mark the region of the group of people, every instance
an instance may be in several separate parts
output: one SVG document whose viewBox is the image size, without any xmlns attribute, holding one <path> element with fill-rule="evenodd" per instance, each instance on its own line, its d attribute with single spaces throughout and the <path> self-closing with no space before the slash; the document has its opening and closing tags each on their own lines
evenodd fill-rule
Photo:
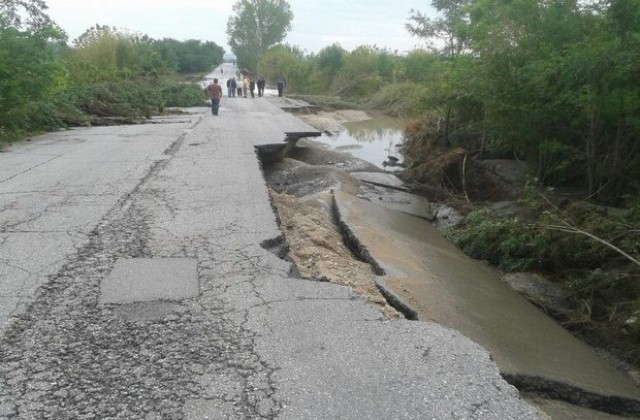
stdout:
<svg viewBox="0 0 640 420">
<path fill-rule="evenodd" d="M 241 97 L 247 98 L 250 93 L 251 98 L 255 98 L 255 89 L 258 88 L 258 96 L 261 97 L 264 95 L 264 91 L 266 84 L 265 80 L 262 76 L 258 78 L 257 82 L 252 78 L 248 76 L 243 76 L 240 81 L 236 81 L 235 77 L 228 79 L 226 83 L 228 97 Z"/>
<path fill-rule="evenodd" d="M 238 76 L 241 80 L 237 81 L 235 77 L 228 78 L 226 84 L 228 97 L 242 97 L 247 98 L 250 93 L 251 98 L 255 98 L 255 89 L 258 88 L 258 98 L 263 96 L 266 83 L 264 78 L 260 76 L 257 81 L 248 75 Z M 206 90 L 211 99 L 212 115 L 218 115 L 220 101 L 223 95 L 222 87 L 218 83 L 218 79 L 214 78 L 212 83 L 207 86 Z M 280 77 L 277 81 L 278 96 L 282 98 L 284 89 L 286 85 L 284 78 Z M 223 73 L 222 67 L 219 72 Z"/>
</svg>

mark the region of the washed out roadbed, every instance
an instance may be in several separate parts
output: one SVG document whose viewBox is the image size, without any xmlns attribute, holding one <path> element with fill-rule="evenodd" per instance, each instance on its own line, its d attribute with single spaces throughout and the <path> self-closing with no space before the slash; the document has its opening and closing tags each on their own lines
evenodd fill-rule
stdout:
<svg viewBox="0 0 640 420">
<path fill-rule="evenodd" d="M 553 413 L 553 418 L 605 418 L 603 412 L 626 415 L 640 413 L 640 404 L 636 388 L 611 367 L 607 367 L 583 345 L 566 338 L 568 346 L 592 362 L 567 370 L 560 375 L 550 374 L 551 381 L 536 381 L 538 368 L 542 370 L 541 377 L 545 378 L 553 364 L 541 361 L 541 366 L 527 362 L 525 353 L 502 354 L 495 345 L 496 337 L 510 338 L 498 329 L 494 331 L 492 325 L 475 324 L 476 316 L 471 316 L 465 321 L 458 320 L 460 313 L 471 311 L 472 305 L 463 311 L 458 305 L 464 305 L 464 296 L 452 295 L 454 301 L 440 305 L 440 309 L 448 308 L 441 313 L 427 316 L 438 305 L 433 303 L 426 308 L 421 302 L 428 302 L 427 297 L 443 287 L 441 279 L 429 277 L 430 270 L 426 268 L 425 275 L 417 275 L 415 279 L 429 278 L 431 290 L 422 295 L 424 287 L 403 294 L 406 274 L 401 272 L 385 276 L 387 286 L 380 286 L 400 300 L 387 299 L 378 288 L 380 284 L 378 256 L 373 264 L 357 250 L 346 236 L 336 202 L 342 196 L 342 205 L 359 198 L 414 216 L 414 221 L 397 226 L 392 222 L 386 224 L 387 236 L 366 242 L 376 222 L 362 220 L 365 237 L 361 238 L 357 227 L 351 234 L 372 252 L 402 260 L 411 266 L 401 267 L 384 260 L 385 269 L 408 271 L 417 267 L 401 246 L 403 235 L 413 238 L 411 224 L 425 223 L 429 216 L 406 210 L 410 194 L 394 196 L 398 192 L 390 183 L 387 189 L 378 184 L 361 180 L 388 175 L 378 168 L 344 153 L 331 150 L 304 138 L 282 161 L 265 164 L 264 171 L 288 246 L 288 256 L 295 264 L 303 277 L 345 285 L 368 300 L 383 307 L 388 317 L 400 317 L 407 314 L 404 303 L 413 303 L 412 309 L 420 314 L 413 319 L 430 319 L 459 330 L 485 346 L 500 359 L 499 366 L 510 382 L 525 390 L 535 388 L 535 392 L 527 394 L 527 398 L 542 398 L 543 403 L 535 403 Z M 347 117 L 334 113 L 304 117 L 321 130 L 332 131 Z M 522 297 L 512 296 L 516 314 L 535 312 L 532 316 L 544 319 L 548 327 L 560 334 L 559 327 L 527 304 Z M 493 294 L 483 281 L 469 283 L 480 295 L 484 293 Z M 497 318 L 504 317 L 503 311 L 492 305 L 488 308 L 480 308 L 478 314 L 495 309 Z M 536 346 L 525 337 L 520 337 L 516 342 L 531 350 Z M 397 238 L 388 236 L 392 225 L 404 231 Z M 619 404 L 612 401 L 609 392 L 624 396 Z M 475 263 L 469 260 L 468 275 L 476 274 Z M 565 405 L 548 407 L 550 400 L 563 400 Z M 448 247 L 431 243 L 436 254 Z M 588 374 L 590 367 L 599 372 L 596 382 L 592 381 L 593 374 Z M 450 250 L 444 253 L 455 259 L 460 257 L 456 251 Z M 366 203 L 355 207 L 369 208 Z M 402 283 L 390 285 L 394 279 Z M 549 342 L 551 350 L 558 346 Z M 598 410 L 586 415 L 588 409 Z M 514 296 L 512 290 L 503 292 Z M 529 325 L 532 332 L 538 327 Z M 390 217 L 397 222 L 401 217 Z M 420 232 L 426 229 L 415 227 Z"/>
<path fill-rule="evenodd" d="M 357 180 L 348 174 L 348 170 L 362 170 L 379 171 L 372 165 L 358 160 L 347 154 L 312 146 L 308 141 L 302 141 L 293 153 L 297 159 L 288 158 L 265 167 L 265 176 L 270 188 L 272 198 L 278 212 L 282 229 L 288 245 L 289 255 L 303 277 L 343 284 L 370 301 L 383 307 L 386 315 L 393 318 L 403 316 L 389 305 L 378 289 L 375 283 L 375 273 L 370 264 L 359 260 L 345 244 L 336 219 L 332 199 L 333 189 L 342 189 L 356 194 L 362 187 Z"/>
</svg>

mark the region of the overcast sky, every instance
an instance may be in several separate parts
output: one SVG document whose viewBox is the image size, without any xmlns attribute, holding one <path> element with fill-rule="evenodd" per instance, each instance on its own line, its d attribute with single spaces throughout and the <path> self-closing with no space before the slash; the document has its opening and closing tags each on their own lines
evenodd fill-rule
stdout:
<svg viewBox="0 0 640 420">
<path fill-rule="evenodd" d="M 156 39 L 169 38 L 180 40 L 195 39 L 214 42 L 228 50 L 226 30 L 226 24 L 236 0 L 44 0 L 49 7 L 48 15 L 66 31 L 71 41 L 96 24 L 112 26 L 149 36 Z M 296 45 L 309 52 L 315 52 L 337 41 L 348 51 L 362 44 L 373 45 L 403 52 L 410 50 L 418 45 L 419 40 L 410 36 L 405 27 L 411 8 L 430 13 L 429 0 L 398 0 L 394 1 L 374 0 L 289 0 L 294 16 L 292 28 L 284 42 Z"/>
</svg>

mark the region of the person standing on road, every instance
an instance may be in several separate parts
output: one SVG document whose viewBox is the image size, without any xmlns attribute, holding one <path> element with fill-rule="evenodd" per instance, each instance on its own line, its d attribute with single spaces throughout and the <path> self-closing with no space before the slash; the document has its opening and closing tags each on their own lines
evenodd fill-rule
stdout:
<svg viewBox="0 0 640 420">
<path fill-rule="evenodd" d="M 214 77 L 212 85 L 211 83 L 207 88 L 207 92 L 210 94 L 211 102 L 212 114 L 217 116 L 219 108 L 221 98 L 223 94 L 221 86 L 218 83 L 218 79 Z"/>
<path fill-rule="evenodd" d="M 235 77 L 232 77 L 231 79 L 230 86 L 231 96 L 234 97 L 236 96 L 237 83 L 236 82 Z"/>
<path fill-rule="evenodd" d="M 247 92 L 249 88 L 249 81 L 247 76 L 244 76 L 242 80 L 242 88 L 243 98 L 247 98 Z"/>
<path fill-rule="evenodd" d="M 254 80 L 251 77 L 249 84 L 249 88 L 251 95 L 252 98 L 256 98 L 255 97 L 254 93 L 256 85 Z"/>
<path fill-rule="evenodd" d="M 281 97 L 283 96 L 283 92 L 285 87 L 286 87 L 286 83 L 285 80 L 283 76 L 280 76 L 277 81 L 278 96 Z"/>
<path fill-rule="evenodd" d="M 257 83 L 258 91 L 258 96 L 261 97 L 264 95 L 265 83 L 264 77 L 260 76 Z"/>
<path fill-rule="evenodd" d="M 229 78 L 228 80 L 227 78 L 226 84 L 228 96 L 229 98 L 232 97 L 231 80 L 231 78 Z"/>
</svg>

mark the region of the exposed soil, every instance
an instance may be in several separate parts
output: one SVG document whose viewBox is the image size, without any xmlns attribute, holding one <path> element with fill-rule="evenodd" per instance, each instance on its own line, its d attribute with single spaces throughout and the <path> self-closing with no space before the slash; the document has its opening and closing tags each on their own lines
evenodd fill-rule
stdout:
<svg viewBox="0 0 640 420">
<path fill-rule="evenodd" d="M 282 224 L 282 228 L 290 248 L 289 254 L 303 277 L 320 279 L 350 287 L 354 292 L 372 302 L 383 307 L 385 313 L 388 317 L 395 318 L 401 317 L 400 313 L 390 306 L 377 288 L 374 282 L 375 274 L 369 264 L 357 260 L 343 242 L 342 237 L 332 217 L 331 192 L 323 192 L 300 198 L 290 194 L 280 194 L 272 190 L 272 196 L 278 210 Z"/>
</svg>

